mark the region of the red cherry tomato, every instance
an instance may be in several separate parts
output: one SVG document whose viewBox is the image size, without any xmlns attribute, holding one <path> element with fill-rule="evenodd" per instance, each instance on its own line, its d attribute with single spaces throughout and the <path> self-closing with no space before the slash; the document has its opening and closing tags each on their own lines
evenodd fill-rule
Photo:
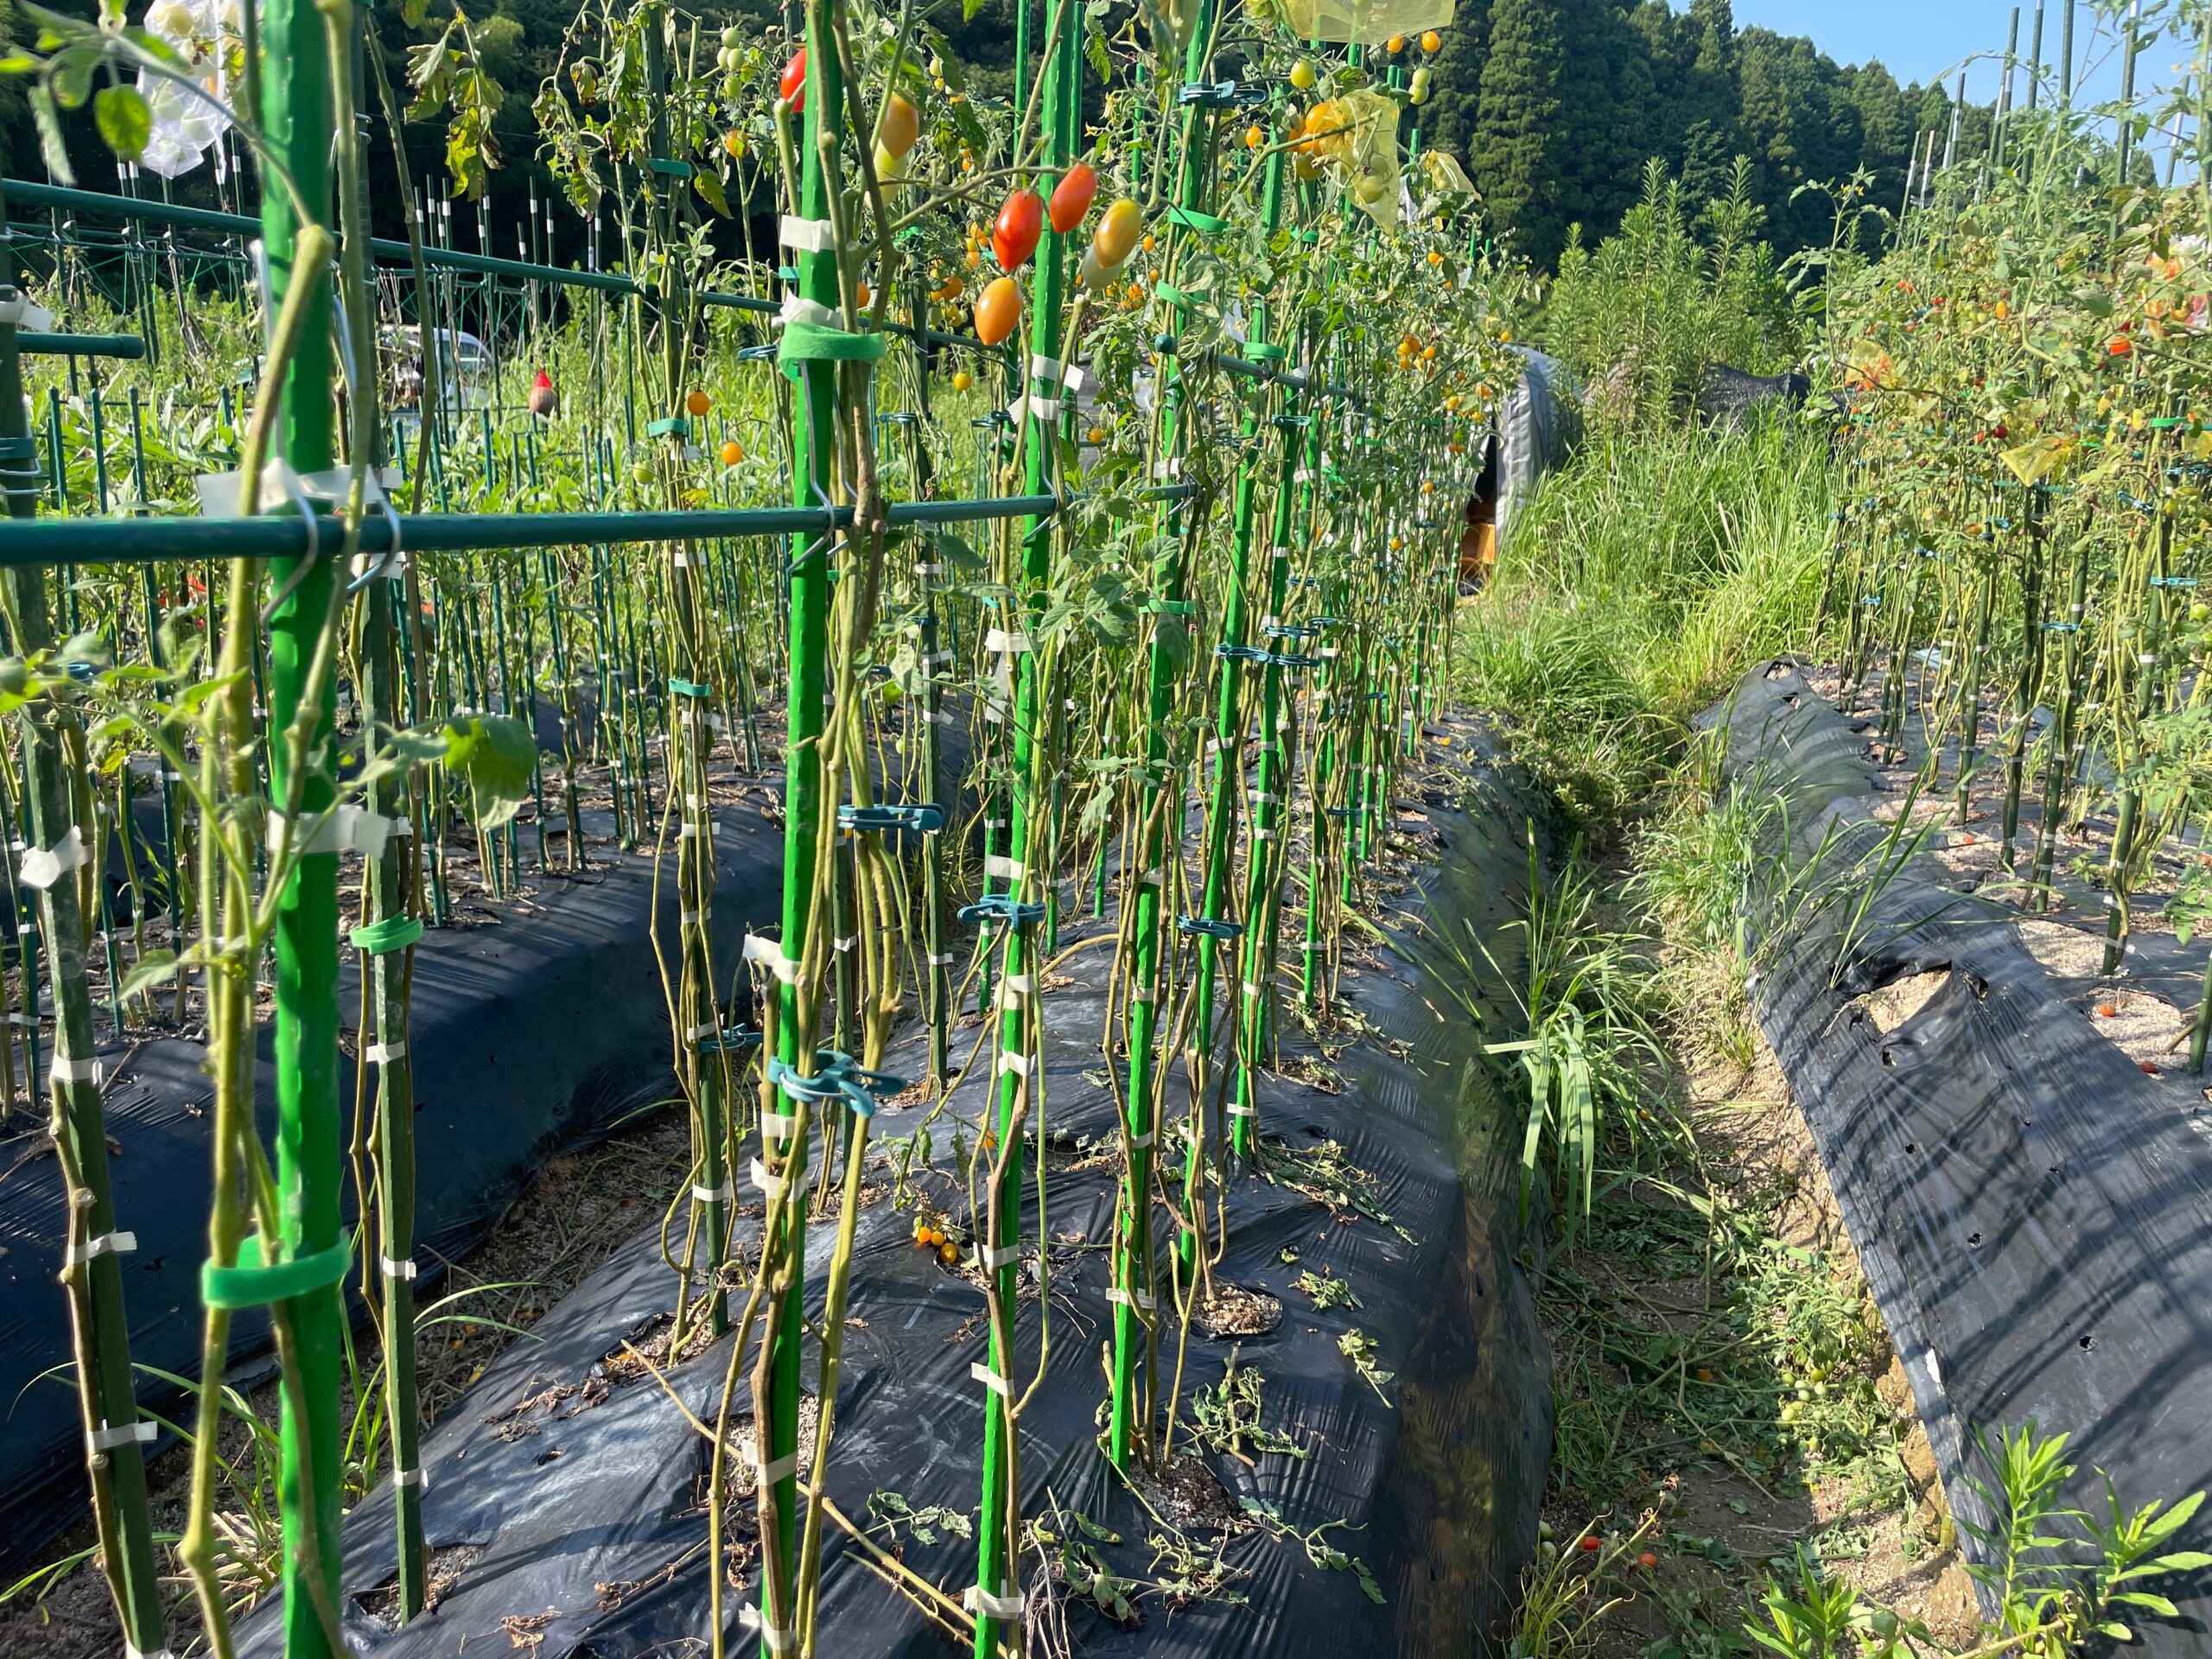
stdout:
<svg viewBox="0 0 2212 1659">
<path fill-rule="evenodd" d="M 1002 270 L 1010 273 L 1027 261 L 1034 251 L 1042 232 L 1046 204 L 1034 190 L 1022 189 L 1010 194 L 998 213 L 992 232 L 993 251 Z"/>
<path fill-rule="evenodd" d="M 803 45 L 787 62 L 782 73 L 779 86 L 779 94 L 795 112 L 804 113 L 807 71 L 807 48 Z"/>
<path fill-rule="evenodd" d="M 1089 211 L 1096 193 L 1098 180 L 1094 168 L 1080 162 L 1071 168 L 1059 181 L 1049 200 L 1048 214 L 1053 231 L 1065 235 L 1079 225 Z"/>
</svg>

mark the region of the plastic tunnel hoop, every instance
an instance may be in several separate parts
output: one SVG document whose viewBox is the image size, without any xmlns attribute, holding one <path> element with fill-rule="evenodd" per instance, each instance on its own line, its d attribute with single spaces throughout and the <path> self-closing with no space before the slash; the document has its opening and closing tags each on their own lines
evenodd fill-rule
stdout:
<svg viewBox="0 0 2212 1659">
<path fill-rule="evenodd" d="M 810 361 L 845 362 L 874 362 L 885 357 L 888 338 L 880 333 L 858 333 L 797 321 L 786 324 L 778 357 L 779 365 L 785 376 L 797 384 L 804 364 Z"/>
<path fill-rule="evenodd" d="M 264 1264 L 260 1235 L 250 1235 L 242 1241 L 238 1264 L 226 1268 L 210 1261 L 201 1267 L 200 1294 L 207 1308 L 235 1311 L 268 1306 L 337 1286 L 346 1279 L 352 1268 L 353 1249 L 349 1242 L 289 1262 Z"/>
</svg>

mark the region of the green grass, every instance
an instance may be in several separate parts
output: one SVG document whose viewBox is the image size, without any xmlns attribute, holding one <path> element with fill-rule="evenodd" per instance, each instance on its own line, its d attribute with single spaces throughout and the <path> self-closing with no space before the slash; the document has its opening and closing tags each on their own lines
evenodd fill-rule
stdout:
<svg viewBox="0 0 2212 1659">
<path fill-rule="evenodd" d="M 1648 810 L 1681 754 L 1694 714 L 1720 695 L 1751 660 L 1807 643 L 1830 529 L 1828 458 L 1812 430 L 1777 421 L 1744 432 L 1682 429 L 1656 433 L 1594 431 L 1567 467 L 1546 480 L 1513 524 L 1491 585 L 1459 615 L 1455 666 L 1459 696 L 1507 722 L 1516 753 L 1575 830 L 1603 842 Z"/>
</svg>

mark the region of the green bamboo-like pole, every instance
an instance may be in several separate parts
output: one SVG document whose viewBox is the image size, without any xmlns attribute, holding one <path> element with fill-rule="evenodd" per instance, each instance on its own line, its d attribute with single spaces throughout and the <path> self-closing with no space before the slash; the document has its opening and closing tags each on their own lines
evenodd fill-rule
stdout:
<svg viewBox="0 0 2212 1659">
<path fill-rule="evenodd" d="M 1183 509 L 1170 508 L 1155 579 L 1161 609 L 1148 650 L 1145 730 L 1146 758 L 1138 819 L 1128 843 L 1136 849 L 1135 868 L 1124 876 L 1134 894 L 1126 1045 L 1130 1071 L 1125 1109 L 1129 1152 L 1117 1230 L 1125 1243 L 1116 1256 L 1115 1327 L 1108 1448 L 1113 1466 L 1126 1471 L 1136 1438 L 1150 1434 L 1149 1410 L 1138 1398 L 1136 1371 L 1140 1350 L 1148 1345 L 1152 1325 L 1141 1299 L 1150 1300 L 1152 1185 L 1162 1071 L 1155 1052 L 1161 959 L 1165 852 L 1168 836 L 1181 836 L 1183 788 L 1179 775 L 1171 768 L 1168 735 L 1180 653 L 1169 632 L 1181 633 L 1189 607 Z M 1193 104 L 1185 110 L 1177 201 L 1185 211 L 1202 211 L 1212 130 L 1204 105 Z M 1184 448 L 1187 419 L 1178 361 L 1169 356 L 1161 369 L 1161 451 L 1179 458 Z M 1212 28 L 1213 0 L 1202 0 L 1186 55 L 1185 79 L 1204 80 Z M 1169 269 L 1186 231 L 1179 221 L 1169 230 Z M 1202 1150 L 1194 1139 L 1187 1154 L 1195 1163 Z"/>
<path fill-rule="evenodd" d="M 319 851 L 298 858 L 279 905 L 275 931 L 274 1018 L 277 1186 L 284 1236 L 274 1244 L 285 1260 L 319 1255 L 340 1246 L 344 1133 L 337 1089 L 337 853 Z M 339 1407 L 346 1326 L 335 1283 L 291 1298 L 276 1314 L 290 1323 L 301 1375 L 283 1395 L 280 1489 L 284 1537 L 284 1623 L 287 1659 L 334 1659 L 320 1610 L 338 1604 L 342 1440 Z M 261 22 L 263 115 L 269 138 L 307 210 L 328 223 L 333 197 L 333 64 L 324 20 L 310 0 L 267 0 Z M 281 305 L 296 283 L 310 285 L 297 347 L 284 372 L 277 418 L 283 458 L 300 474 L 327 468 L 335 458 L 332 291 L 327 270 L 294 269 L 296 223 L 289 194 L 280 189 L 266 192 L 262 227 L 272 291 Z M 333 681 L 326 676 L 321 707 L 302 709 L 301 700 L 331 606 L 334 561 L 281 558 L 271 568 L 278 602 L 269 623 L 269 731 L 276 734 L 300 721 L 315 734 L 298 798 L 302 821 L 332 805 L 334 786 L 327 766 L 315 763 L 332 727 Z M 286 798 L 293 757 L 285 743 L 270 745 L 273 796 Z"/>
<path fill-rule="evenodd" d="M 403 1623 L 423 1611 L 427 1586 L 419 1452 L 420 1424 L 416 1356 L 413 1243 L 416 1175 L 408 1008 L 413 944 L 422 934 L 421 922 L 410 914 L 404 836 L 392 836 L 364 863 L 363 926 L 353 931 L 351 944 L 364 953 L 376 1036 L 360 1062 L 376 1066 L 377 1242 L 386 1413 L 391 1442 L 397 1546 L 399 1608 Z M 396 611 L 404 584 L 379 577 L 362 594 L 361 667 L 364 723 L 375 741 L 401 725 L 401 684 Z M 404 780 L 388 774 L 369 786 L 368 810 L 405 827 L 409 817 Z"/>
<path fill-rule="evenodd" d="M 1256 1124 L 1256 1075 L 1266 1045 L 1279 929 L 1279 892 L 1287 850 L 1284 836 L 1289 818 L 1284 804 L 1292 776 L 1285 763 L 1281 714 L 1285 656 L 1303 656 L 1304 628 L 1287 626 L 1296 495 L 1312 486 L 1294 481 L 1312 425 L 1302 393 L 1293 393 L 1290 408 L 1280 416 L 1279 480 L 1274 504 L 1268 577 L 1268 655 L 1262 675 L 1261 722 L 1251 849 L 1248 861 L 1241 983 L 1237 1006 L 1235 1088 L 1229 1104 L 1233 1147 L 1240 1156 L 1250 1156 Z M 1282 152 L 1271 158 L 1268 184 L 1269 226 L 1273 230 L 1281 194 Z M 1253 339 L 1263 340 L 1265 313 L 1256 315 Z"/>
<path fill-rule="evenodd" d="M 48 1072 L 54 1150 L 70 1198 L 67 1249 L 60 1275 L 70 1308 L 99 1554 L 127 1641 L 138 1652 L 150 1656 L 164 1649 L 164 1617 L 153 1550 L 142 1441 L 155 1431 L 138 1419 L 120 1262 L 135 1243 L 116 1224 L 96 1069 L 91 1001 L 83 966 L 78 881 L 73 870 L 63 870 L 37 891 L 37 928 L 47 941 L 55 1017 L 55 1050 Z M 31 847 L 54 852 L 81 835 L 70 811 L 62 757 L 62 723 L 71 718 L 60 702 L 43 698 L 26 705 L 22 715 L 27 840 Z M 36 506 L 35 457 L 29 431 L 14 321 L 0 321 L 0 476 L 10 518 L 29 518 Z M 5 578 L 16 652 L 25 656 L 53 644 L 43 572 L 16 569 Z M 27 950 L 22 965 L 25 1008 L 35 1015 L 35 960 Z M 0 300 L 15 298 L 13 288 L 0 288 Z"/>
<path fill-rule="evenodd" d="M 780 952 L 794 976 L 777 982 L 776 1054 L 784 1065 L 813 1072 L 813 1034 L 794 970 L 806 955 L 821 836 L 823 734 L 832 585 L 829 578 L 829 536 L 798 539 L 787 577 L 790 687 L 786 730 L 785 844 Z M 760 1610 L 766 1632 L 793 1629 L 798 1507 L 796 1468 L 804 1323 L 805 1140 L 763 1123 L 764 1162 L 785 1197 L 769 1206 L 783 1236 L 764 1241 L 764 1252 L 783 1264 L 769 1294 L 781 1300 L 768 1326 L 768 1421 L 755 1427 L 764 1461 L 781 1471 L 771 1484 L 778 1535 L 764 1553 Z M 828 223 L 835 184 L 823 138 L 836 139 L 845 99 L 840 54 L 830 22 L 832 0 L 810 0 L 806 7 L 807 66 L 798 193 L 799 218 Z M 836 362 L 816 359 L 799 364 L 792 487 L 795 505 L 815 505 L 834 499 L 840 369 Z M 833 248 L 796 251 L 801 297 L 833 315 L 841 304 L 838 256 Z"/>
<path fill-rule="evenodd" d="M 1014 666 L 1007 862 L 996 872 L 1007 879 L 1011 925 L 1004 931 L 994 1163 L 981 1237 L 985 1268 L 993 1275 L 986 1387 L 977 1576 L 973 1598 L 976 1659 L 995 1659 L 1002 1626 L 1020 1629 L 1019 1440 L 1013 1373 L 1019 1282 L 1024 1138 L 1035 1110 L 1038 1004 L 1036 927 L 1044 909 L 1033 897 L 1051 880 L 1038 774 L 1044 753 L 1045 669 L 1035 645 L 1046 612 L 1052 545 L 1052 520 L 1039 512 L 1024 518 L 1020 548 L 1020 620 L 1004 646 Z M 1020 375 L 1026 492 L 1040 496 L 1054 483 L 1065 384 L 1059 364 L 1071 236 L 1047 226 L 1037 251 L 1032 283 L 1031 353 Z M 1074 159 L 1081 116 L 1074 95 L 1083 31 L 1073 0 L 1053 0 L 1041 89 L 1044 162 L 1056 178 Z"/>
<path fill-rule="evenodd" d="M 1261 398 L 1246 402 L 1233 504 L 1230 571 L 1224 606 L 1221 641 L 1215 653 L 1220 666 L 1214 742 L 1215 761 L 1202 888 L 1203 927 L 1199 932 L 1192 1042 L 1197 1094 L 1203 1098 L 1213 1051 L 1213 1009 L 1221 946 L 1233 937 L 1249 938 L 1253 918 L 1248 911 L 1241 925 L 1226 917 L 1228 891 L 1233 873 L 1236 820 L 1243 766 L 1243 662 L 1249 650 L 1249 593 L 1251 584 L 1250 562 L 1259 474 Z M 1271 236 L 1279 224 L 1287 151 L 1277 147 L 1268 160 L 1263 195 L 1266 230 Z M 1230 1135 L 1232 1148 L 1241 1156 L 1249 1154 L 1249 1130 L 1232 1100 Z M 1263 303 L 1255 308 L 1250 339 L 1264 346 L 1267 319 Z M 1241 1016 L 1232 1010 L 1232 1029 Z"/>
</svg>

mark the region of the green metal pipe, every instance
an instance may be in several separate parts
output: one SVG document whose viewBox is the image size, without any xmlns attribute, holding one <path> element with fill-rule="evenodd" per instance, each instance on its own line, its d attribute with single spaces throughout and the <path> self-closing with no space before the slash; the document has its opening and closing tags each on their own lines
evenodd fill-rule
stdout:
<svg viewBox="0 0 2212 1659">
<path fill-rule="evenodd" d="M 123 359 L 139 359 L 146 357 L 146 342 L 141 336 L 126 334 L 86 334 L 24 332 L 16 336 L 21 354 L 109 358 Z"/>
</svg>

